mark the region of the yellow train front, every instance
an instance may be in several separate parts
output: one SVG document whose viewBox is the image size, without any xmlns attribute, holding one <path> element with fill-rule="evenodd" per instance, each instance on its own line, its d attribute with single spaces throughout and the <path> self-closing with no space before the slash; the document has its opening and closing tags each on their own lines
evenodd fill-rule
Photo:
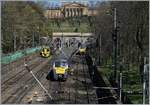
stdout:
<svg viewBox="0 0 150 105">
<path fill-rule="evenodd" d="M 53 63 L 53 66 L 51 70 L 50 70 L 47 78 L 49 79 L 47 80 L 64 80 L 65 81 L 66 80 L 68 76 L 68 72 L 69 68 L 67 60 L 63 59 L 59 60 L 55 60 Z"/>
<path fill-rule="evenodd" d="M 81 54 L 85 54 L 86 50 L 86 48 L 79 48 L 79 53 Z"/>
<path fill-rule="evenodd" d="M 44 48 L 42 48 L 40 52 L 40 55 L 45 58 L 50 57 L 50 49 L 46 47 Z"/>
<path fill-rule="evenodd" d="M 77 53 L 75 54 L 78 55 L 84 55 L 86 52 L 86 46 L 85 45 L 81 45 L 79 48 Z"/>
</svg>

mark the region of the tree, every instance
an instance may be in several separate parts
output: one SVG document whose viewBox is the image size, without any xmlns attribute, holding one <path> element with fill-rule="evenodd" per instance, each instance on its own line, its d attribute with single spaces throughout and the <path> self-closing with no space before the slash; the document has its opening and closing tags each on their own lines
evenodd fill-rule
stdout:
<svg viewBox="0 0 150 105">
<path fill-rule="evenodd" d="M 124 61 L 124 63 L 141 64 L 143 63 L 143 58 L 144 56 L 148 56 L 148 42 L 149 44 L 148 37 L 148 15 L 149 17 L 148 10 L 148 2 L 146 1 L 140 2 L 130 1 L 132 2 L 126 1 L 122 2 L 110 1 L 112 2 L 108 2 L 100 4 L 98 8 L 98 14 L 94 21 L 95 27 L 93 27 L 93 32 L 94 30 L 98 39 L 101 34 L 101 56 L 107 60 L 109 60 L 109 57 L 110 59 L 113 52 L 112 51 L 112 39 L 113 21 L 113 8 L 116 8 L 117 12 L 117 26 L 119 27 L 118 36 L 118 51 L 119 59 L 123 61 Z"/>
<path fill-rule="evenodd" d="M 27 47 L 31 47 L 33 42 L 33 37 L 36 45 L 39 41 L 39 37 L 43 35 L 44 36 L 51 30 L 49 29 L 45 29 L 46 26 L 47 28 L 47 21 L 44 16 L 43 11 L 44 10 L 41 4 L 30 1 L 17 1 L 13 2 L 9 1 L 3 1 L 2 6 L 2 52 L 4 53 L 8 53 L 17 50 L 23 49 Z M 16 45 L 16 50 L 14 47 L 15 43 Z"/>
</svg>

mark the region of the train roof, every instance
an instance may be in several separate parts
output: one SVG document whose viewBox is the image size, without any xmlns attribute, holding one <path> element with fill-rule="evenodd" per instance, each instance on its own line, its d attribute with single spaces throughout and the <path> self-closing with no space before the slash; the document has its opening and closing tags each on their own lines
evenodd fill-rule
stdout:
<svg viewBox="0 0 150 105">
<path fill-rule="evenodd" d="M 63 61 L 67 62 L 67 59 L 57 59 L 53 62 L 58 62 L 58 61 L 62 62 Z"/>
</svg>

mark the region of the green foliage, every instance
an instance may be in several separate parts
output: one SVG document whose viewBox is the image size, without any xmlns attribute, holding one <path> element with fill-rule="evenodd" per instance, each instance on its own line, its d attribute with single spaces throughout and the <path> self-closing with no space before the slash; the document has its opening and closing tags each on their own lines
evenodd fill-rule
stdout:
<svg viewBox="0 0 150 105">
<path fill-rule="evenodd" d="M 149 31 L 149 24 L 148 26 L 149 21 L 148 16 L 149 18 L 148 1 L 144 1 L 140 2 L 136 1 L 125 1 L 121 2 L 117 1 L 112 1 L 105 5 L 101 5 L 98 9 L 98 14 L 96 18 L 95 19 L 95 28 L 93 25 L 93 31 L 95 31 L 96 35 L 101 42 L 101 46 L 99 43 L 99 47 L 101 47 L 101 52 L 97 53 L 101 56 L 101 59 L 105 59 L 105 61 L 109 61 L 110 59 L 114 60 L 114 52 L 113 47 L 114 49 L 114 44 L 112 39 L 112 35 L 114 28 L 114 8 L 116 8 L 116 16 L 117 20 L 116 20 L 118 28 L 118 32 L 117 37 L 118 35 L 117 56 L 117 67 L 121 63 L 125 66 L 123 70 L 122 69 L 123 77 L 123 88 L 124 92 L 131 91 L 137 93 L 142 93 L 142 76 L 144 65 L 144 57 L 148 57 L 149 51 L 148 53 L 149 47 L 149 39 L 148 41 L 149 34 L 148 29 Z M 133 94 L 134 95 L 129 96 L 132 102 L 136 104 L 136 103 L 141 104 L 142 102 L 142 96 Z M 111 76 L 110 72 L 112 71 L 112 68 L 106 68 L 104 63 L 100 63 L 105 67 L 100 70 L 109 78 Z M 117 71 L 119 75 L 119 67 Z"/>
<path fill-rule="evenodd" d="M 99 53 L 102 59 L 109 60 L 109 58 L 113 56 L 113 44 L 112 35 L 114 28 L 114 8 L 116 8 L 116 16 L 117 20 L 116 20 L 118 28 L 118 35 L 117 33 L 118 39 L 118 46 L 117 51 L 120 58 L 119 59 L 125 63 L 140 65 L 144 62 L 142 61 L 143 57 L 148 57 L 149 35 L 148 31 L 149 29 L 148 20 L 149 22 L 148 16 L 149 18 L 148 1 L 144 1 L 140 2 L 136 1 L 125 1 L 121 2 L 117 1 L 112 1 L 102 5 L 101 5 L 97 8 L 98 10 L 98 15 L 94 18 L 93 16 L 93 19 L 88 19 L 93 22 L 92 28 L 100 42 L 98 47 L 102 48 L 101 49 Z"/>
<path fill-rule="evenodd" d="M 142 84 L 140 80 L 141 78 L 139 74 L 140 74 L 138 68 L 135 66 L 131 66 L 129 70 L 124 70 L 122 71 L 123 77 L 123 82 L 122 80 L 123 86 L 122 84 L 123 88 L 122 87 L 124 93 L 125 92 L 131 91 L 135 93 L 142 93 Z M 108 78 L 110 78 L 112 76 L 113 72 L 114 71 L 110 68 L 106 66 L 102 66 L 104 67 L 100 67 L 100 72 L 101 70 L 102 75 L 104 75 Z M 128 95 L 130 100 L 135 104 L 139 104 L 142 103 L 142 95 L 138 94 L 140 95 L 131 94 L 133 95 Z M 119 74 L 119 71 L 118 72 Z"/>
<path fill-rule="evenodd" d="M 48 27 L 53 30 L 51 31 L 53 32 L 62 32 L 60 31 L 67 32 L 90 32 L 90 30 L 88 29 L 90 29 L 87 22 L 86 23 L 87 18 L 86 17 L 82 17 L 80 20 L 80 23 L 78 18 L 68 18 L 64 20 L 59 20 L 55 19 L 51 20 L 49 19 L 48 23 Z"/>
<path fill-rule="evenodd" d="M 142 104 L 142 96 L 140 95 L 129 95 L 129 99 L 132 100 L 133 103 L 136 104 Z"/>
<path fill-rule="evenodd" d="M 50 29 L 47 29 L 46 27 L 47 23 L 45 18 L 43 14 L 43 9 L 40 5 L 40 4 L 30 1 L 3 1 L 2 4 L 2 20 L 1 18 L 2 24 L 2 51 L 3 53 L 7 53 L 11 52 L 15 50 L 13 47 L 14 47 L 14 40 L 16 40 L 16 50 L 19 50 L 27 47 L 31 47 L 32 46 L 33 38 L 34 35 L 35 45 L 38 45 L 40 36 L 44 36 L 51 35 Z"/>
</svg>

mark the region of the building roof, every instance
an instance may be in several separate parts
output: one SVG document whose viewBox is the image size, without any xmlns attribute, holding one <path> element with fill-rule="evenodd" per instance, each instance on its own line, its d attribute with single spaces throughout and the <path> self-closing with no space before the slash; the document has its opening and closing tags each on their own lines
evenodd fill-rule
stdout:
<svg viewBox="0 0 150 105">
<path fill-rule="evenodd" d="M 77 6 L 88 7 L 84 5 L 76 2 L 72 2 L 74 3 L 70 3 L 63 5 L 63 7 L 68 6 Z"/>
</svg>

